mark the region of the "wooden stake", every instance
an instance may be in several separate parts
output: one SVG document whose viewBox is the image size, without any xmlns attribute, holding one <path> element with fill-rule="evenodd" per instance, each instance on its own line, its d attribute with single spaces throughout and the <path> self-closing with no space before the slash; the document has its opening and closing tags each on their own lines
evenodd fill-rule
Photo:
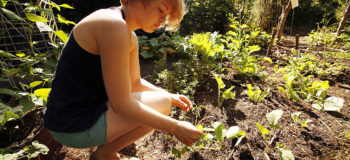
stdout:
<svg viewBox="0 0 350 160">
<path fill-rule="evenodd" d="M 269 45 L 266 56 L 268 56 L 270 53 L 273 46 L 274 41 L 276 34 L 276 28 L 273 28 L 272 35 Z"/>
</svg>

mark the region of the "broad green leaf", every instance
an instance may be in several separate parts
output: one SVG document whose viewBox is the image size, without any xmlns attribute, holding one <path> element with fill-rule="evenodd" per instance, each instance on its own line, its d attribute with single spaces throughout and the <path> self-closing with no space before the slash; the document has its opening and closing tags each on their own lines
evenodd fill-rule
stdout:
<svg viewBox="0 0 350 160">
<path fill-rule="evenodd" d="M 21 17 L 17 15 L 13 12 L 4 8 L 1 8 L 2 10 L 10 20 L 23 20 L 23 18 L 21 18 Z"/>
<path fill-rule="evenodd" d="M 281 110 L 273 110 L 273 111 L 267 114 L 266 113 L 266 117 L 270 123 L 270 124 L 274 126 L 277 125 L 278 120 L 280 119 L 283 113 L 283 111 Z"/>
<path fill-rule="evenodd" d="M 67 4 L 60 4 L 62 5 L 58 5 L 61 7 L 70 9 L 74 9 L 75 8 Z"/>
<path fill-rule="evenodd" d="M 326 111 L 341 111 L 339 110 L 343 107 L 344 103 L 344 99 L 335 97 L 330 97 L 326 99 L 324 104 L 323 105 L 324 108 L 323 108 L 318 104 L 313 104 L 312 106 L 317 109 L 319 110 L 324 109 Z"/>
<path fill-rule="evenodd" d="M 265 138 L 265 135 L 268 134 L 269 134 L 269 130 L 267 129 L 263 126 L 258 123 L 256 123 L 256 125 L 264 138 Z"/>
<path fill-rule="evenodd" d="M 35 105 L 30 99 L 27 95 L 26 97 L 24 97 L 19 101 L 19 105 L 22 106 L 23 113 L 25 113 L 32 110 L 35 106 Z"/>
<path fill-rule="evenodd" d="M 26 16 L 28 20 L 32 21 L 33 22 L 48 22 L 48 20 L 46 18 L 32 14 L 33 13 L 25 13 Z"/>
<path fill-rule="evenodd" d="M 280 149 L 280 156 L 281 160 L 294 160 L 295 159 L 293 153 L 289 150 L 284 149 Z"/>
<path fill-rule="evenodd" d="M 31 83 L 30 82 L 30 87 L 33 88 L 43 83 L 43 81 L 35 81 Z"/>
<path fill-rule="evenodd" d="M 27 157 L 30 159 L 38 157 L 39 154 L 44 154 L 44 155 L 48 154 L 49 150 L 50 149 L 46 146 L 37 142 L 38 141 L 34 141 L 33 143 L 32 141 L 32 145 L 30 145 L 24 149 L 28 154 Z"/>
<path fill-rule="evenodd" d="M 46 102 L 48 97 L 48 96 L 51 89 L 52 88 L 40 88 L 42 89 L 38 89 L 34 91 L 34 95 L 35 95 L 40 98 L 43 98 Z"/>
<path fill-rule="evenodd" d="M 226 133 L 225 137 L 229 140 L 239 137 L 239 132 L 240 130 L 238 126 L 233 126 L 229 128 Z"/>
<path fill-rule="evenodd" d="M 68 38 L 67 34 L 62 31 L 63 30 L 59 30 L 54 32 L 65 44 L 67 42 Z"/>
<path fill-rule="evenodd" d="M 223 141 L 224 131 L 225 133 L 224 129 L 225 129 L 223 124 L 220 122 L 215 122 L 211 125 L 215 128 L 215 138 L 220 141 Z"/>
<path fill-rule="evenodd" d="M 40 32 L 49 32 L 53 31 L 51 27 L 48 25 L 42 22 L 36 22 L 36 24 Z"/>
<path fill-rule="evenodd" d="M 0 56 L 7 57 L 8 58 L 15 57 L 17 57 L 7 52 L 0 50 Z"/>
</svg>

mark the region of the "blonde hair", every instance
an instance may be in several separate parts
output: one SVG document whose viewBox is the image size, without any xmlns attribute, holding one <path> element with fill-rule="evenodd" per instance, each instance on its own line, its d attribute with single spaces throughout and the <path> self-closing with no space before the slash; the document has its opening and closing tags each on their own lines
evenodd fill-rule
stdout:
<svg viewBox="0 0 350 160">
<path fill-rule="evenodd" d="M 186 14 L 187 10 L 185 5 L 184 0 L 167 0 L 171 5 L 173 8 L 168 17 L 167 16 L 166 25 L 166 30 L 169 31 L 173 31 L 177 30 L 180 26 L 180 24 L 182 20 L 184 15 Z"/>
<path fill-rule="evenodd" d="M 167 16 L 165 24 L 165 30 L 170 31 L 176 31 L 179 27 L 184 15 L 186 14 L 187 10 L 186 6 L 185 5 L 184 0 L 164 0 L 166 1 L 173 7 L 172 10 L 168 16 Z M 138 0 L 146 6 L 147 4 L 151 2 L 151 0 Z M 131 2 L 135 0 L 124 0 L 124 1 L 128 1 Z M 120 0 L 121 4 L 123 5 L 123 0 Z"/>
</svg>

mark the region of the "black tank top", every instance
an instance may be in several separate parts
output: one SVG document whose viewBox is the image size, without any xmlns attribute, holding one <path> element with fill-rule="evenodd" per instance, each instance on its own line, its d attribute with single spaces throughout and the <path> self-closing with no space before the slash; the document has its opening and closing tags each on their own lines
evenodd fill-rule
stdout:
<svg viewBox="0 0 350 160">
<path fill-rule="evenodd" d="M 61 132 L 78 132 L 90 128 L 97 120 L 107 109 L 106 103 L 108 99 L 102 75 L 100 56 L 92 54 L 88 52 L 79 46 L 74 37 L 73 32 L 71 32 L 70 36 L 61 53 L 58 62 L 52 83 L 52 88 L 49 95 L 44 116 L 44 126 L 52 131 Z M 108 8 L 119 12 L 121 11 L 120 7 Z M 125 17 L 123 10 L 122 12 L 123 19 Z"/>
</svg>

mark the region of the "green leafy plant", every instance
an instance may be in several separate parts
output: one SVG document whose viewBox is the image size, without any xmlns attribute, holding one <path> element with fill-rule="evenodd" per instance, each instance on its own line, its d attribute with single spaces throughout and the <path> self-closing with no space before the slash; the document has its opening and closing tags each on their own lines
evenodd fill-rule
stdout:
<svg viewBox="0 0 350 160">
<path fill-rule="evenodd" d="M 281 110 L 274 110 L 267 114 L 266 113 L 266 118 L 267 118 L 269 122 L 269 126 L 272 130 L 270 131 L 267 129 L 262 125 L 258 123 L 256 123 L 257 128 L 258 128 L 262 135 L 264 141 L 265 147 L 265 153 L 269 154 L 270 150 L 270 146 L 272 142 L 273 138 L 273 136 L 276 132 L 276 130 L 280 129 L 280 126 L 277 124 L 279 119 L 282 117 L 283 111 Z"/>
<path fill-rule="evenodd" d="M 269 88 L 266 89 L 262 92 L 259 87 L 254 87 L 254 88 L 250 85 L 252 84 L 247 84 L 247 87 L 248 89 L 247 93 L 251 100 L 252 100 L 257 103 L 264 99 L 268 94 L 270 90 Z"/>
<path fill-rule="evenodd" d="M 229 140 L 233 139 L 238 138 L 236 144 L 233 146 L 237 146 L 245 136 L 246 134 L 245 132 L 240 130 L 238 126 L 233 126 L 226 130 L 223 123 L 221 122 L 212 122 L 212 127 L 214 128 L 204 128 L 200 123 L 196 126 L 201 132 L 202 130 L 202 134 L 195 144 L 194 146 L 188 146 L 186 145 L 180 149 L 173 148 L 171 152 L 179 158 L 182 158 L 183 154 L 190 151 L 194 151 L 196 149 L 204 149 L 217 150 L 221 149 L 223 143 L 225 139 Z M 211 148 L 205 147 L 205 143 L 206 145 L 207 143 L 211 144 L 211 146 L 215 144 L 218 146 L 215 148 Z M 210 133 L 214 133 L 214 135 L 212 134 Z"/>
<path fill-rule="evenodd" d="M 265 60 L 269 62 L 273 62 L 270 58 L 266 57 L 257 57 L 251 54 L 254 52 L 258 51 L 262 48 L 257 45 L 253 45 L 255 41 L 261 32 L 262 31 L 246 31 L 249 30 L 253 30 L 247 25 L 237 21 L 236 18 L 230 17 L 232 31 L 228 31 L 224 37 L 223 36 L 222 41 L 227 47 L 227 52 L 228 58 L 232 63 L 233 67 L 237 73 L 242 74 L 246 74 L 249 76 L 259 76 L 259 77 L 263 76 L 262 71 L 263 67 L 258 64 L 258 61 Z"/>
<path fill-rule="evenodd" d="M 311 78 L 314 75 L 310 75 L 306 77 L 301 73 L 305 65 L 301 65 L 296 61 L 292 59 L 289 60 L 289 65 L 276 71 L 276 73 L 282 72 L 283 74 L 283 80 L 286 84 L 285 83 L 285 88 L 281 87 L 277 88 L 286 94 L 288 98 L 292 99 L 294 101 L 298 101 L 301 97 L 306 100 L 312 102 L 314 101 L 321 102 L 323 101 L 327 94 L 327 91 L 329 87 L 329 82 L 327 81 L 317 81 L 311 82 Z"/>
<path fill-rule="evenodd" d="M 291 116 L 295 123 L 300 124 L 302 128 L 303 127 L 308 127 L 308 125 L 306 125 L 312 121 L 313 120 L 307 119 L 301 120 L 300 118 L 301 112 L 295 112 L 291 114 Z"/>
<path fill-rule="evenodd" d="M 227 99 L 234 99 L 235 97 L 235 93 L 231 91 L 234 87 L 235 86 L 232 86 L 224 91 L 221 96 L 221 89 L 224 89 L 225 87 L 225 85 L 220 75 L 213 74 L 213 75 L 215 78 L 217 82 L 218 86 L 218 106 L 221 107 L 224 100 Z"/>
</svg>

